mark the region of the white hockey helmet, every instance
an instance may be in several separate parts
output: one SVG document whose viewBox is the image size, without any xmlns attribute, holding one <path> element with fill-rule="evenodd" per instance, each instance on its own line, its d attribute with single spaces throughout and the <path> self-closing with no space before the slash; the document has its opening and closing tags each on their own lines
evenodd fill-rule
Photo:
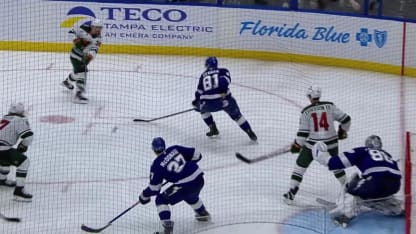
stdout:
<svg viewBox="0 0 416 234">
<path fill-rule="evenodd" d="M 307 90 L 306 95 L 308 98 L 313 99 L 319 99 L 321 96 L 322 92 L 320 87 L 316 86 L 310 86 Z"/>
<path fill-rule="evenodd" d="M 382 147 L 382 142 L 380 137 L 376 135 L 372 135 L 368 137 L 367 137 L 365 141 L 365 146 L 372 149 L 381 149 Z"/>
<path fill-rule="evenodd" d="M 102 29 L 103 25 L 103 24 L 101 20 L 99 19 L 95 19 L 91 22 L 91 26 L 97 27 L 101 27 Z"/>
<path fill-rule="evenodd" d="M 24 104 L 20 102 L 16 103 L 12 103 L 10 106 L 9 110 L 9 114 L 15 114 L 24 115 L 25 111 L 24 106 Z"/>
</svg>

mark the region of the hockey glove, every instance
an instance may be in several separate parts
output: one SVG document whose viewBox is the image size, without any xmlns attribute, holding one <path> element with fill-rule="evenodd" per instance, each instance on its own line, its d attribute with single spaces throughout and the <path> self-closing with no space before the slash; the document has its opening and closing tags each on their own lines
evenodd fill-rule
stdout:
<svg viewBox="0 0 416 234">
<path fill-rule="evenodd" d="M 21 153 L 25 153 L 27 151 L 28 147 L 21 143 L 17 146 L 17 151 L 19 151 Z"/>
<path fill-rule="evenodd" d="M 338 139 L 341 140 L 346 139 L 348 136 L 347 132 L 344 130 L 343 130 L 341 126 L 339 126 L 338 131 Z"/>
<path fill-rule="evenodd" d="M 140 203 L 144 205 L 150 202 L 151 201 L 150 197 L 147 197 L 142 194 L 144 193 L 141 193 L 139 197 L 139 199 Z"/>
<path fill-rule="evenodd" d="M 199 105 L 199 101 L 196 99 L 192 101 L 192 106 L 194 107 L 195 111 L 200 112 Z"/>
<path fill-rule="evenodd" d="M 302 147 L 295 141 L 294 142 L 291 146 L 290 152 L 293 153 L 299 153 Z"/>
</svg>

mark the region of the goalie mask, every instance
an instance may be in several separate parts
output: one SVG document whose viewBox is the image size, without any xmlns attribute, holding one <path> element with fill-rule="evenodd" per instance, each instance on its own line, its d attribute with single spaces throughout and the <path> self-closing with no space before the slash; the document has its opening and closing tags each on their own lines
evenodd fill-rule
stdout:
<svg viewBox="0 0 416 234">
<path fill-rule="evenodd" d="M 313 99 L 319 99 L 321 96 L 321 88 L 316 86 L 310 86 L 307 90 L 306 95 L 308 98 Z"/>
<path fill-rule="evenodd" d="M 365 141 L 365 146 L 372 149 L 381 149 L 382 147 L 382 142 L 380 137 L 376 135 L 372 135 L 368 137 L 367 137 Z"/>
</svg>

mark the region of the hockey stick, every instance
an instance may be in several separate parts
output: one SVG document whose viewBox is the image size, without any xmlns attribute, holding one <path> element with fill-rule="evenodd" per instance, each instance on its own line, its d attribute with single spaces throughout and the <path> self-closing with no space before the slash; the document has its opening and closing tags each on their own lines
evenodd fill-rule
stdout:
<svg viewBox="0 0 416 234">
<path fill-rule="evenodd" d="M 249 164 L 254 163 L 261 161 L 277 156 L 282 155 L 286 153 L 290 152 L 290 146 L 286 146 L 273 151 L 268 153 L 251 159 L 246 157 L 240 153 L 236 152 L 235 156 L 240 160 L 244 162 Z"/>
<path fill-rule="evenodd" d="M 104 226 L 100 228 L 92 228 L 87 226 L 83 224 L 81 225 L 81 229 L 84 231 L 94 233 L 98 233 L 109 227 L 112 223 L 129 211 L 139 204 L 140 204 L 140 201 L 138 201 L 132 205 L 110 221 Z"/>
<path fill-rule="evenodd" d="M 131 206 L 118 215 L 110 221 L 104 226 L 100 228 L 92 228 L 87 226 L 83 224 L 81 225 L 81 229 L 86 232 L 97 233 L 98 233 L 109 227 L 115 221 L 129 211 L 142 202 L 139 200 Z M 168 183 L 168 181 L 165 181 L 162 185 L 162 187 Z"/>
<path fill-rule="evenodd" d="M 6 221 L 11 222 L 20 222 L 21 220 L 20 218 L 14 217 L 8 217 L 0 213 L 0 218 Z"/>
<path fill-rule="evenodd" d="M 163 116 L 151 119 L 140 119 L 138 118 L 132 120 L 135 122 L 151 122 L 162 119 L 174 116 L 188 112 L 196 110 L 194 108 L 190 108 L 192 109 L 188 109 L 183 111 L 178 112 Z"/>
</svg>

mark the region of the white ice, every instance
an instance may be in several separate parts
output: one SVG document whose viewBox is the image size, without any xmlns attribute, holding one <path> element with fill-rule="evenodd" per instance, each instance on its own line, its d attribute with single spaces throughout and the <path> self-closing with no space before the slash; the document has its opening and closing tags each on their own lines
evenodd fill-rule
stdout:
<svg viewBox="0 0 416 234">
<path fill-rule="evenodd" d="M 0 233 L 54 233 L 81 233 L 80 224 L 98 228 L 137 201 L 138 195 L 147 184 L 149 167 L 154 156 L 150 148 L 152 137 L 163 136 L 168 144 L 179 144 L 197 147 L 204 157 L 200 164 L 206 173 L 206 182 L 201 197 L 213 218 L 211 223 L 199 224 L 194 221 L 192 209 L 183 203 L 172 208 L 172 217 L 175 222 L 175 233 L 242 233 L 272 234 L 281 233 L 338 233 L 335 226 L 328 226 L 324 209 L 317 207 L 315 212 L 296 219 L 292 218 L 308 211 L 307 207 L 318 206 L 315 202 L 316 196 L 335 201 L 340 189 L 339 184 L 327 169 L 314 162 L 308 170 L 296 200 L 296 206 L 287 206 L 282 201 L 282 196 L 289 188 L 290 176 L 297 157 L 289 153 L 252 165 L 243 164 L 234 157 L 236 150 L 252 158 L 290 144 L 296 135 L 300 110 L 309 103 L 305 96 L 305 89 L 313 83 L 323 88 L 323 99 L 333 102 L 353 118 L 349 138 L 340 143 L 340 150 L 346 150 L 361 145 L 367 135 L 376 134 L 382 137 L 386 149 L 399 159 L 403 156 L 404 130 L 416 131 L 416 123 L 412 117 L 416 115 L 416 79 L 371 72 L 291 63 L 219 58 L 220 65 L 229 68 L 232 78 L 231 91 L 237 100 L 242 112 L 259 137 L 259 144 L 254 144 L 225 113 L 215 113 L 214 117 L 220 131 L 220 138 L 208 139 L 205 135 L 207 128 L 196 111 L 148 123 L 133 123 L 132 118 L 154 118 L 190 108 L 199 75 L 203 70 L 204 57 L 99 55 L 89 66 L 87 93 L 90 103 L 85 105 L 71 103 L 72 94 L 65 91 L 59 84 L 71 70 L 68 53 L 35 53 L 2 51 L 0 56 L 1 92 L 0 111 L 5 114 L 11 101 L 23 101 L 28 109 L 28 117 L 35 133 L 35 139 L 27 154 L 31 161 L 27 188 L 34 196 L 32 203 L 17 203 L 11 200 L 13 189 L 0 188 L 0 210 L 4 215 L 22 217 L 21 224 L 1 222 Z M 159 228 L 156 207 L 152 203 L 145 206 L 138 205 L 102 233 L 151 233 Z M 70 117 L 75 120 L 69 123 L 55 124 L 43 121 L 47 116 Z M 355 233 L 344 229 L 342 233 Z"/>
</svg>

